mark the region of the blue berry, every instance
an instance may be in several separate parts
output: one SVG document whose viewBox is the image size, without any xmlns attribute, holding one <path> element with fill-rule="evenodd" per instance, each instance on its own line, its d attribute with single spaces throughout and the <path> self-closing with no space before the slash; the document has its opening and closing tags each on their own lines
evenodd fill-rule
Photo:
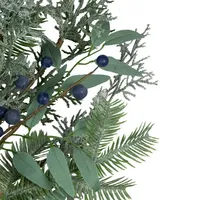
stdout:
<svg viewBox="0 0 200 200">
<path fill-rule="evenodd" d="M 16 87 L 16 88 L 24 90 L 22 89 L 24 89 L 28 86 L 29 82 L 29 78 L 27 76 L 21 75 L 20 75 L 18 79 L 17 79 L 15 83 Z"/>
<path fill-rule="evenodd" d="M 4 132 L 2 128 L 0 126 L 0 137 L 4 135 Z"/>
<path fill-rule="evenodd" d="M 37 97 L 37 99 L 38 103 L 44 105 L 48 103 L 49 101 L 49 97 L 48 93 L 44 92 L 40 92 Z"/>
<path fill-rule="evenodd" d="M 105 55 L 102 55 L 98 56 L 96 60 L 96 64 L 100 67 L 104 67 L 108 65 L 109 61 L 109 58 Z"/>
<path fill-rule="evenodd" d="M 7 110 L 8 109 L 2 106 L 0 106 L 0 118 L 3 118 L 5 113 Z"/>
<path fill-rule="evenodd" d="M 78 100 L 81 100 L 87 96 L 88 91 L 86 87 L 81 84 L 77 84 L 79 85 L 75 85 L 72 89 L 71 91 L 73 96 Z"/>
<path fill-rule="evenodd" d="M 14 109 L 10 109 L 5 113 L 4 117 L 5 121 L 9 124 L 15 124 L 19 122 L 20 120 L 20 114 L 18 110 Z"/>
<path fill-rule="evenodd" d="M 41 66 L 44 68 L 48 68 L 53 65 L 53 61 L 51 57 L 45 56 L 41 59 Z"/>
</svg>

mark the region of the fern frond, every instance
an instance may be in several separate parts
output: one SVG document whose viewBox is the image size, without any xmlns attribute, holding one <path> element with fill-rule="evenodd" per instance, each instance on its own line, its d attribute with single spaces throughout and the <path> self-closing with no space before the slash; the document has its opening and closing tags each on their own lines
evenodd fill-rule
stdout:
<svg viewBox="0 0 200 200">
<path fill-rule="evenodd" d="M 83 180 L 78 180 L 80 181 L 75 182 L 75 185 L 77 193 L 77 198 L 85 200 L 106 200 L 104 199 L 111 200 L 124 200 L 131 199 L 131 198 L 127 192 L 126 189 L 135 185 L 133 181 L 129 179 L 123 177 L 111 180 L 110 181 L 111 177 L 107 177 L 100 180 L 100 189 L 96 192 L 95 192 L 90 188 L 87 185 Z"/>
<path fill-rule="evenodd" d="M 152 150 L 156 150 L 153 147 L 154 144 L 157 143 L 157 138 L 149 136 L 149 132 L 154 124 L 151 124 L 151 123 L 147 125 L 144 123 L 127 137 L 127 136 L 123 135 L 122 137 L 118 137 L 116 141 L 115 141 L 97 158 L 96 163 L 100 173 L 105 174 L 105 170 L 112 174 L 113 174 L 113 171 L 117 171 L 120 169 L 124 169 L 126 168 L 125 164 L 127 164 L 133 167 L 135 167 L 130 163 L 128 159 L 130 159 L 138 163 L 144 161 L 143 157 L 146 156 L 150 156 L 147 154 L 152 153 Z"/>
<path fill-rule="evenodd" d="M 48 145 L 50 141 L 47 135 L 41 129 L 37 135 L 37 132 L 35 131 L 30 133 L 28 136 L 20 138 L 18 142 L 14 143 L 12 146 L 12 150 L 15 151 L 27 152 L 28 153 L 31 155 L 36 157 L 37 156 L 42 152 L 48 149 L 49 147 Z"/>
<path fill-rule="evenodd" d="M 11 200 L 17 200 L 15 199 L 24 200 L 28 200 L 41 199 L 41 197 L 46 195 L 50 192 L 49 191 L 42 188 L 34 184 L 27 179 L 23 177 L 22 176 L 20 180 L 17 184 L 13 185 L 15 184 L 10 185 L 5 194 L 6 198 L 6 199 Z"/>
<path fill-rule="evenodd" d="M 5 154 L 1 154 L 0 165 L 0 169 L 2 173 L 0 175 L 0 191 L 2 192 L 6 192 L 7 196 L 9 197 L 8 200 L 17 199 L 24 199 L 22 198 L 17 198 L 18 196 L 16 195 L 22 195 L 22 192 L 23 193 L 25 197 L 26 195 L 30 189 L 30 187 L 33 187 L 30 192 L 32 193 L 28 195 L 28 196 L 35 193 L 35 189 L 36 191 L 37 189 L 38 193 L 43 192 L 42 188 L 38 187 L 27 180 L 23 179 L 23 175 L 22 177 L 15 168 L 12 163 L 13 157 L 11 154 L 6 151 L 5 150 Z M 20 138 L 19 142 L 13 143 L 11 147 L 11 148 L 14 152 L 19 151 L 28 153 L 36 158 L 40 158 L 42 153 L 46 150 L 48 149 L 49 138 L 47 136 L 43 131 L 39 131 L 39 135 L 38 133 L 34 131 L 29 134 L 27 138 L 25 137 Z M 13 184 L 17 181 L 20 181 L 19 184 Z"/>
<path fill-rule="evenodd" d="M 0 165 L 0 171 L 1 169 L 0 178 L 0 191 L 2 192 L 6 191 L 13 182 L 17 181 L 20 177 L 20 176 L 16 169 L 13 167 L 12 162 L 12 157 L 6 150 L 4 155 L 1 152 Z"/>
<path fill-rule="evenodd" d="M 94 101 L 93 104 L 94 108 L 91 111 L 88 120 L 86 120 L 86 126 L 88 130 L 86 134 L 86 138 L 88 138 L 88 142 L 89 146 L 86 148 L 88 148 L 91 155 L 94 160 L 100 155 L 102 150 L 112 141 L 115 134 L 120 128 L 120 124 L 124 123 L 124 120 L 123 122 L 119 122 L 119 120 L 127 113 L 123 113 L 122 111 L 125 107 L 124 102 L 123 104 L 120 100 L 116 100 L 112 102 L 106 100 L 106 97 L 101 96 L 101 100 L 99 101 Z"/>
</svg>

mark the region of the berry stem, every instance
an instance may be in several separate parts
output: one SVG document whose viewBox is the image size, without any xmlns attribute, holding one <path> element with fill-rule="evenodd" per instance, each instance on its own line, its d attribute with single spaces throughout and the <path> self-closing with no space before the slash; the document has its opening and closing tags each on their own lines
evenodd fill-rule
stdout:
<svg viewBox="0 0 200 200">
<path fill-rule="evenodd" d="M 67 92 L 76 85 L 83 81 L 84 80 L 92 74 L 99 68 L 97 66 L 95 69 L 86 75 L 84 76 L 73 84 L 63 92 L 57 97 L 56 98 L 51 100 L 50 102 L 49 100 L 49 103 L 37 108 L 36 110 L 29 115 L 22 121 L 21 121 L 15 125 L 10 127 L 9 128 L 5 130 L 5 134 L 3 138 L 0 141 L 0 145 L 8 138 L 13 135 L 14 132 L 23 124 L 36 114 L 41 110 L 46 107 L 50 105 L 59 98 L 61 98 L 65 96 L 66 96 Z"/>
<path fill-rule="evenodd" d="M 95 60 L 92 60 L 86 63 L 79 63 L 79 65 L 87 65 L 91 63 L 95 62 Z"/>
<path fill-rule="evenodd" d="M 79 60 L 70 70 L 68 73 L 67 76 L 70 76 L 71 73 L 76 66 L 79 65 L 85 59 L 91 56 L 92 55 L 96 54 L 97 52 L 101 51 L 104 48 L 104 45 L 102 45 L 102 47 L 100 49 L 92 53 L 91 55 L 89 50 L 89 52 L 88 55 Z M 92 46 L 91 46 L 92 47 Z M 91 49 L 92 49 L 92 48 Z"/>
</svg>

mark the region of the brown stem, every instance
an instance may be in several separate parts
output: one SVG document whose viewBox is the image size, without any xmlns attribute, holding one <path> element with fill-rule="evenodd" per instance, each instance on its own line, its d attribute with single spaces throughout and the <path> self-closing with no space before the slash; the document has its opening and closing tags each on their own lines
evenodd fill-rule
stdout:
<svg viewBox="0 0 200 200">
<path fill-rule="evenodd" d="M 60 98 L 64 97 L 70 89 L 84 80 L 89 76 L 95 72 L 98 68 L 97 66 L 95 69 L 86 75 L 81 78 L 81 79 L 77 81 L 68 88 L 57 97 L 54 99 L 50 101 L 49 102 L 49 103 L 38 108 L 24 119 L 25 120 L 21 121 L 15 125 L 10 127 L 7 130 L 6 128 L 5 134 L 6 134 L 0 141 L 0 145 L 8 138 L 23 124 L 27 121 L 33 116 L 41 110 L 49 105 L 50 105 L 55 101 Z"/>
</svg>

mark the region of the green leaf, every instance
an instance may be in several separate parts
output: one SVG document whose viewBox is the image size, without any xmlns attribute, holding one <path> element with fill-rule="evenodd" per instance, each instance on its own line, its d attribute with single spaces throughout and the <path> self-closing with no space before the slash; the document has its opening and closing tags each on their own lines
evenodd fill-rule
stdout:
<svg viewBox="0 0 200 200">
<path fill-rule="evenodd" d="M 101 30 L 93 29 L 91 33 L 91 40 L 94 47 L 98 46 L 103 43 L 106 39 L 110 32 L 110 26 L 109 22 L 105 21 L 99 21 L 94 25 L 99 29 L 99 28 L 103 30 Z"/>
<path fill-rule="evenodd" d="M 80 171 L 80 172 L 83 177 L 83 178 L 90 188 L 91 188 L 95 191 L 98 191 L 100 187 L 100 185 L 98 175 L 98 171 L 96 166 L 93 160 L 86 154 L 80 149 L 74 148 L 73 157 L 77 166 Z"/>
<path fill-rule="evenodd" d="M 67 162 L 65 157 L 63 153 L 60 149 L 54 147 L 52 148 L 51 148 L 47 156 L 47 164 L 51 173 L 55 180 L 61 188 L 62 188 L 72 197 L 76 196 L 75 195 L 75 192 L 71 177 L 71 176 Z"/>
<path fill-rule="evenodd" d="M 44 37 L 42 44 L 41 51 L 42 49 L 42 57 L 47 56 L 51 57 L 53 61 L 53 66 L 57 68 L 58 70 L 61 66 L 61 53 L 59 48 L 52 42 L 48 39 L 45 39 Z"/>
<path fill-rule="evenodd" d="M 17 171 L 32 182 L 41 187 L 45 189 L 49 190 L 51 189 L 51 185 L 47 178 L 42 171 L 39 166 L 36 162 L 28 153 L 22 152 L 17 152 L 14 157 L 13 160 L 13 164 Z"/>
<path fill-rule="evenodd" d="M 26 121 L 26 125 L 30 128 L 31 128 L 38 124 L 42 118 L 46 111 L 47 107 L 45 107 L 28 120 Z M 36 96 L 33 100 L 29 107 L 28 108 L 27 112 L 27 116 L 29 115 L 37 109 L 40 105 L 37 101 L 37 95 Z M 44 91 L 48 93 L 50 98 L 51 98 L 52 95 L 54 91 L 54 88 L 52 87 Z M 39 94 L 41 91 L 40 89 L 37 94 Z"/>
<path fill-rule="evenodd" d="M 107 81 L 111 78 L 110 77 L 106 75 L 98 75 L 94 74 L 96 75 L 91 75 L 86 78 L 86 79 L 81 82 L 85 87 L 90 88 L 94 87 Z M 63 84 L 63 89 L 67 89 L 70 85 L 74 84 L 75 82 L 79 80 L 84 76 L 87 74 L 83 74 L 85 75 L 77 75 L 69 77 Z"/>
<path fill-rule="evenodd" d="M 107 66 L 103 67 L 99 67 L 103 70 L 112 72 L 122 75 L 138 76 L 142 76 L 142 73 L 131 67 L 125 63 L 118 60 L 112 57 L 107 57 L 109 58 L 109 62 Z"/>
<path fill-rule="evenodd" d="M 57 71 L 59 72 L 51 78 L 42 86 L 41 86 L 40 90 L 45 90 L 56 85 L 62 78 L 66 71 L 66 69 L 67 65 L 65 65 Z"/>
<path fill-rule="evenodd" d="M 105 45 L 112 45 L 119 44 L 129 41 L 133 40 L 140 39 L 144 36 L 143 35 L 131 30 L 121 30 L 110 34 L 107 38 L 105 42 Z"/>
<path fill-rule="evenodd" d="M 44 200 L 66 200 L 66 196 L 64 196 L 56 190 L 55 189 L 52 193 L 47 195 Z"/>
<path fill-rule="evenodd" d="M 83 137 L 85 132 L 87 131 L 87 129 L 85 123 L 87 119 L 88 118 L 84 118 L 80 119 L 77 123 L 74 128 L 74 132 L 73 136 L 74 136 L 77 137 L 75 136 Z"/>
</svg>

